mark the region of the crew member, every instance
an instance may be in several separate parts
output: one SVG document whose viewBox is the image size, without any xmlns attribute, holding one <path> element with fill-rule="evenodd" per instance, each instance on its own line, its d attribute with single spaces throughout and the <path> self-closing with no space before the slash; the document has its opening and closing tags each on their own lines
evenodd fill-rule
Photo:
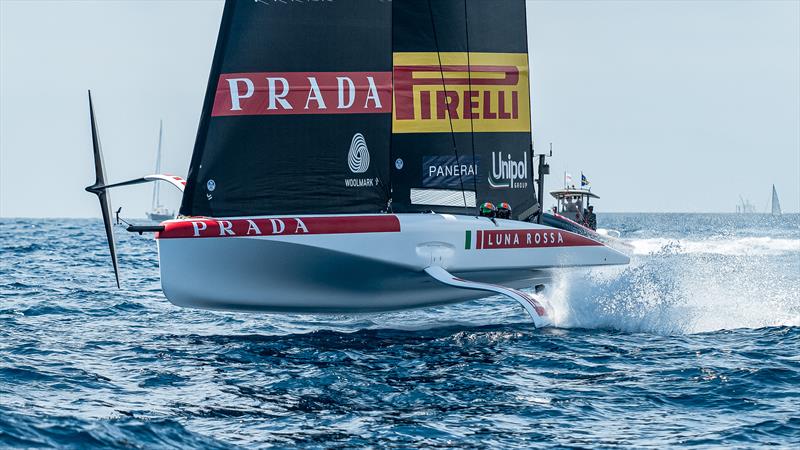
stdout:
<svg viewBox="0 0 800 450">
<path fill-rule="evenodd" d="M 579 215 L 578 212 L 578 206 L 576 202 L 572 201 L 572 197 L 566 197 L 564 207 L 564 215 L 568 217 L 571 215 Z"/>
<path fill-rule="evenodd" d="M 510 219 L 511 217 L 512 209 L 511 211 L 511 206 L 506 202 L 502 202 L 498 205 L 497 212 L 497 218 L 506 219 Z"/>
<path fill-rule="evenodd" d="M 479 212 L 480 216 L 484 217 L 493 218 L 497 216 L 497 209 L 493 203 L 489 202 L 486 202 L 481 205 Z"/>
<path fill-rule="evenodd" d="M 591 204 L 588 208 L 587 219 L 587 223 L 589 227 L 593 230 L 597 230 L 597 224 L 596 215 L 593 211 L 593 207 Z"/>
</svg>

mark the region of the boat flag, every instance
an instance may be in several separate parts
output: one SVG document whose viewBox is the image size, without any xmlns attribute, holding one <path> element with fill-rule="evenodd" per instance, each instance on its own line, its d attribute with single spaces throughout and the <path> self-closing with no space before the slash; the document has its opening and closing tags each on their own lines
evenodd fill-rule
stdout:
<svg viewBox="0 0 800 450">
<path fill-rule="evenodd" d="M 565 172 L 564 182 L 566 187 L 569 187 L 573 182 L 573 180 L 571 174 L 567 172 Z"/>
<path fill-rule="evenodd" d="M 581 171 L 581 187 L 589 187 L 591 186 L 589 181 Z"/>
</svg>

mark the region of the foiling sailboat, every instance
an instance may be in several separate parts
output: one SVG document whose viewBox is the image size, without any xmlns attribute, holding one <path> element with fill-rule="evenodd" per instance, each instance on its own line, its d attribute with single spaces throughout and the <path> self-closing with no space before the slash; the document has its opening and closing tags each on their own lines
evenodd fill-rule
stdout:
<svg viewBox="0 0 800 450">
<path fill-rule="evenodd" d="M 159 222 L 171 219 L 173 219 L 175 216 L 168 208 L 161 204 L 160 199 L 160 183 L 154 183 L 153 189 L 151 209 L 146 213 L 148 218 L 152 221 Z M 161 164 L 163 129 L 163 122 L 160 121 L 159 128 L 159 135 L 156 156 L 156 166 L 155 173 L 161 173 Z"/>
<path fill-rule="evenodd" d="M 533 179 L 525 1 L 414 0 L 339 2 L 262 2 L 228 0 L 225 5 L 204 104 L 187 180 L 159 174 L 107 185 L 91 95 L 90 108 L 97 180 L 86 189 L 99 197 L 118 284 L 119 279 L 107 188 L 159 180 L 168 182 L 184 192 L 179 217 L 156 226 L 129 226 L 128 231 L 156 233 L 163 291 L 172 304 L 220 310 L 282 312 L 359 312 L 403 309 L 469 300 L 499 293 L 522 304 L 537 327 L 552 324 L 552 311 L 540 296 L 517 289 L 545 284 L 553 268 L 628 264 L 629 257 L 586 236 L 536 223 L 542 217 Z M 483 202 L 506 203 L 511 211 L 507 219 L 478 215 Z"/>
</svg>

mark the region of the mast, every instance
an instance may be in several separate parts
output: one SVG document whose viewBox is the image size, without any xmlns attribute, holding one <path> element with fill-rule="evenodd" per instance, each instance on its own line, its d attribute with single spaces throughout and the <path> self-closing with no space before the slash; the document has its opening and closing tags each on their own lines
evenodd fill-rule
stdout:
<svg viewBox="0 0 800 450">
<path fill-rule="evenodd" d="M 163 129 L 163 120 L 160 120 L 158 141 L 156 157 L 156 162 L 155 173 L 160 175 L 161 171 L 161 152 Z M 155 211 L 160 205 L 160 183 L 154 183 L 153 190 L 153 195 L 151 209 Z"/>
</svg>

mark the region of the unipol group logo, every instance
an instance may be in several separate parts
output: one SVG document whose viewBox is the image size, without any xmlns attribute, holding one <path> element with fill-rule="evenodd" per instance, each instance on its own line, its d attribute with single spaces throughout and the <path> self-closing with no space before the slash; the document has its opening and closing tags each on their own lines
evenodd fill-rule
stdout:
<svg viewBox="0 0 800 450">
<path fill-rule="evenodd" d="M 394 53 L 394 88 L 393 133 L 468 132 L 530 132 L 530 119 L 527 55 L 523 53 L 438 53 Z"/>
<path fill-rule="evenodd" d="M 493 188 L 500 189 L 507 188 L 522 189 L 527 188 L 529 183 L 528 172 L 527 153 L 523 152 L 521 160 L 514 159 L 510 153 L 496 152 L 492 152 L 492 166 L 490 175 L 488 179 L 489 185 Z"/>
<path fill-rule="evenodd" d="M 366 172 L 369 168 L 370 158 L 368 148 L 363 135 L 361 133 L 357 133 L 353 136 L 348 154 L 348 164 L 350 171 L 357 174 Z"/>
</svg>

